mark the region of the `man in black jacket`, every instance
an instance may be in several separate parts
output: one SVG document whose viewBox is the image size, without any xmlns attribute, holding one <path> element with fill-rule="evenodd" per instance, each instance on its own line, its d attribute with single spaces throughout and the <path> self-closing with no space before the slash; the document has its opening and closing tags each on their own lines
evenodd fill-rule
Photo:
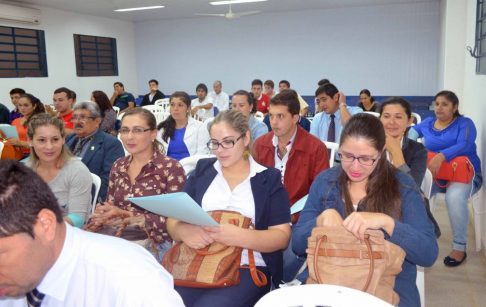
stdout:
<svg viewBox="0 0 486 307">
<path fill-rule="evenodd" d="M 154 79 L 153 79 L 149 81 L 149 83 L 150 93 L 145 95 L 140 106 L 153 105 L 156 101 L 160 99 L 164 99 L 165 97 L 164 93 L 158 90 L 158 81 Z"/>
</svg>

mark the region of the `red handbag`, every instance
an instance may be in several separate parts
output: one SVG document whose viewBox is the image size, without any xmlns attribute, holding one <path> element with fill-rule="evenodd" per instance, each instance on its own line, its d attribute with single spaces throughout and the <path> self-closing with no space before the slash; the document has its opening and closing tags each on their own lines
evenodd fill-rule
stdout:
<svg viewBox="0 0 486 307">
<path fill-rule="evenodd" d="M 469 183 L 474 175 L 474 169 L 468 157 L 464 156 L 459 156 L 453 159 L 448 164 L 447 161 L 443 161 L 438 173 L 434 178 L 435 183 L 442 188 L 446 188 L 453 182 Z M 430 151 L 429 150 L 427 164 L 429 164 L 430 160 L 438 154 Z M 446 185 L 442 186 L 436 180 L 439 179 L 450 181 Z"/>
<path fill-rule="evenodd" d="M 1 154 L 0 158 L 1 160 L 8 159 L 13 159 L 18 161 L 22 159 L 23 155 L 22 148 L 19 146 L 15 146 L 7 143 L 7 138 L 3 131 L 1 129 L 0 132 L 0 142 L 4 142 L 4 147 Z"/>
</svg>

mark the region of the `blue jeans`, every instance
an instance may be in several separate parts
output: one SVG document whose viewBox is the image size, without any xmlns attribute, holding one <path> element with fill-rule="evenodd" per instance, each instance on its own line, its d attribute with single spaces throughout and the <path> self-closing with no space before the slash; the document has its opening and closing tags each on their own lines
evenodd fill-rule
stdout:
<svg viewBox="0 0 486 307">
<path fill-rule="evenodd" d="M 266 275 L 267 279 L 267 285 L 260 287 L 256 286 L 251 276 L 250 269 L 240 268 L 240 283 L 236 285 L 222 288 L 202 289 L 176 286 L 175 289 L 182 298 L 186 307 L 252 307 L 266 294 L 270 292 L 271 280 L 268 268 L 264 267 L 258 267 L 256 268 Z"/>
<path fill-rule="evenodd" d="M 449 217 L 453 234 L 453 243 L 452 248 L 455 250 L 465 252 L 468 234 L 469 218 L 469 212 L 467 203 L 468 199 L 478 191 L 481 187 L 483 182 L 483 178 L 481 173 L 476 173 L 472 180 L 468 184 L 456 182 L 452 182 L 447 188 L 441 188 L 434 182 L 431 192 L 431 197 L 440 192 L 445 193 L 445 199 L 448 210 Z M 445 185 L 448 182 L 444 180 L 437 180 L 441 185 Z"/>
<path fill-rule="evenodd" d="M 288 246 L 283 252 L 283 282 L 290 282 L 295 279 L 297 279 L 304 283 L 307 279 L 308 275 L 307 267 L 299 276 L 296 276 L 298 272 L 303 265 L 306 261 L 306 257 L 301 257 L 295 254 L 292 249 L 292 238 L 291 238 Z M 277 284 L 283 283 L 279 280 Z M 305 273 L 305 275 L 301 275 Z"/>
</svg>

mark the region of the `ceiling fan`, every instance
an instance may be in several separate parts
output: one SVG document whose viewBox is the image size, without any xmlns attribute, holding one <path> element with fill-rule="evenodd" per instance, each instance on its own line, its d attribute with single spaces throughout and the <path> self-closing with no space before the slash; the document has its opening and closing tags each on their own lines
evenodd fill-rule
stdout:
<svg viewBox="0 0 486 307">
<path fill-rule="evenodd" d="M 251 11 L 238 13 L 234 13 L 232 12 L 231 1 L 229 3 L 229 12 L 225 14 L 200 14 L 196 13 L 193 15 L 202 16 L 222 17 L 223 17 L 230 20 L 234 19 L 238 19 L 244 16 L 260 13 L 260 11 Z"/>
</svg>

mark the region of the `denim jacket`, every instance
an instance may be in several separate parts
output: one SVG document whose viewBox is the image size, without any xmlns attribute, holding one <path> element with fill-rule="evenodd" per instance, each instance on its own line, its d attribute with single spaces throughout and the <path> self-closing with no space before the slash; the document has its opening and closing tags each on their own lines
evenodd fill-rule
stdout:
<svg viewBox="0 0 486 307">
<path fill-rule="evenodd" d="M 426 213 L 425 206 L 418 189 L 411 177 L 400 171 L 396 171 L 396 176 L 400 184 L 400 191 L 402 202 L 402 221 L 395 220 L 395 227 L 391 237 L 385 233 L 386 240 L 398 245 L 407 252 L 402 267 L 402 272 L 396 277 L 395 290 L 400 297 L 400 306 L 420 306 L 420 299 L 418 290 L 416 286 L 417 265 L 428 267 L 434 264 L 438 255 L 438 247 L 434 232 L 434 228 Z M 344 203 L 342 197 L 342 187 L 338 179 L 342 170 L 341 166 L 322 171 L 311 186 L 308 198 L 297 225 L 293 228 L 292 241 L 292 247 L 297 254 L 302 255 L 306 254 L 307 240 L 311 234 L 312 229 L 316 226 L 316 218 L 326 209 L 336 209 L 344 219 Z"/>
</svg>

